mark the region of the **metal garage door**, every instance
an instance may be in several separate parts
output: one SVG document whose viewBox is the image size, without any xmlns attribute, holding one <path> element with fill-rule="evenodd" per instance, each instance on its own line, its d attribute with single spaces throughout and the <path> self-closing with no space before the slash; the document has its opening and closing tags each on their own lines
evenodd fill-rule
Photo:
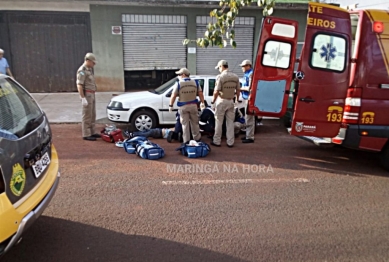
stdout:
<svg viewBox="0 0 389 262">
<path fill-rule="evenodd" d="M 85 54 L 92 49 L 90 30 L 90 18 L 89 13 L 51 12 L 16 12 L 10 11 L 0 14 L 0 31 L 1 45 L 5 44 L 6 57 L 10 63 L 11 70 L 14 75 L 16 80 L 26 87 L 31 92 L 72 92 L 77 91 L 76 82 L 76 71 L 83 62 Z"/>
<path fill-rule="evenodd" d="M 237 43 L 237 48 L 235 49 L 231 47 L 229 43 L 227 47 L 223 48 L 209 46 L 208 48 L 197 48 L 197 64 L 196 68 L 197 74 L 218 74 L 218 71 L 214 69 L 218 61 L 223 59 L 228 61 L 230 70 L 237 74 L 241 77 L 243 74 L 239 65 L 243 60 L 248 59 L 253 61 L 253 51 L 254 35 L 255 19 L 252 17 L 237 17 L 235 21 L 235 39 Z M 197 37 L 202 39 L 206 30 L 206 25 L 210 22 L 212 22 L 211 17 L 203 16 L 197 16 L 196 20 L 197 28 Z"/>
<path fill-rule="evenodd" d="M 141 70 L 159 70 L 174 69 L 186 67 L 186 48 L 181 42 L 186 38 L 187 22 L 186 16 L 160 15 L 142 15 L 126 14 L 122 15 L 123 29 L 124 66 L 124 71 Z"/>
</svg>

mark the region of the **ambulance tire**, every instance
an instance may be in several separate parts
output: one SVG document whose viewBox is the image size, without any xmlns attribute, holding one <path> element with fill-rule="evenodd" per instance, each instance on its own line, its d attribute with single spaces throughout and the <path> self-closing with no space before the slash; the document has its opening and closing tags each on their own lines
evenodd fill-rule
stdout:
<svg viewBox="0 0 389 262">
<path fill-rule="evenodd" d="M 280 119 L 283 126 L 287 128 L 291 127 L 292 123 L 292 112 L 288 111 L 287 111 L 284 116 L 283 115 Z"/>
<path fill-rule="evenodd" d="M 284 116 L 280 118 L 281 121 L 284 127 L 287 128 L 291 127 L 292 124 L 291 119 L 291 118 L 287 116 Z"/>
<path fill-rule="evenodd" d="M 389 144 L 387 144 L 384 149 L 380 154 L 380 160 L 383 167 L 388 171 L 389 171 Z"/>
</svg>

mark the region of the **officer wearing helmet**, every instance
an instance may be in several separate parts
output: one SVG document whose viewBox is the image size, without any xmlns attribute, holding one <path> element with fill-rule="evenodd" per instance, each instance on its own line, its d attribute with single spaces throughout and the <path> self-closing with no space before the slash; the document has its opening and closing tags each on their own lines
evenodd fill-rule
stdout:
<svg viewBox="0 0 389 262">
<path fill-rule="evenodd" d="M 201 134 L 199 129 L 198 110 L 197 104 L 198 102 L 197 96 L 199 96 L 201 102 L 200 107 L 201 109 L 205 108 L 204 99 L 203 93 L 201 88 L 198 83 L 190 78 L 190 71 L 186 68 L 182 68 L 175 73 L 179 76 L 179 80 L 173 91 L 170 101 L 169 107 L 169 111 L 172 112 L 174 103 L 178 95 L 179 99 L 177 105 L 179 108 L 180 119 L 182 127 L 182 133 L 184 143 L 188 143 L 190 140 L 190 131 L 192 131 L 192 136 L 194 140 L 199 141 L 201 138 Z"/>
<path fill-rule="evenodd" d="M 215 68 L 215 69 L 219 69 L 220 74 L 216 77 L 216 84 L 212 102 L 211 101 L 212 106 L 215 110 L 215 117 L 216 121 L 215 128 L 215 133 L 211 144 L 215 146 L 220 146 L 221 143 L 222 129 L 224 119 L 226 116 L 226 129 L 227 147 L 233 147 L 234 141 L 234 121 L 235 115 L 234 104 L 233 100 L 236 94 L 236 100 L 239 101 L 240 90 L 240 86 L 239 77 L 235 74 L 229 71 L 228 70 L 228 62 L 224 60 L 220 60 Z"/>
<path fill-rule="evenodd" d="M 94 72 L 93 68 L 97 62 L 94 53 L 87 53 L 83 64 L 77 71 L 77 87 L 82 103 L 82 136 L 84 140 L 95 141 L 100 135 L 95 132 L 96 110 L 96 103 L 95 98 L 96 86 L 95 81 Z"/>
<path fill-rule="evenodd" d="M 246 132 L 246 136 L 242 138 L 242 142 L 245 143 L 253 143 L 254 141 L 255 125 L 255 116 L 247 113 L 248 100 L 250 92 L 252 80 L 253 71 L 252 66 L 252 64 L 250 60 L 244 60 L 240 65 L 242 68 L 243 73 L 244 71 L 244 82 L 241 89 L 242 93 L 242 97 L 245 101 L 246 110 L 245 115 Z"/>
</svg>

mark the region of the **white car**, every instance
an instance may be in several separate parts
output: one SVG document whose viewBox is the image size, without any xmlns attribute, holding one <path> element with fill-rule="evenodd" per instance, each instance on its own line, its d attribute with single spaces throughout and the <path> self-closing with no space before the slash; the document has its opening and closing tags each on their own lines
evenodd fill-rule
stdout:
<svg viewBox="0 0 389 262">
<path fill-rule="evenodd" d="M 169 112 L 169 107 L 170 99 L 173 89 L 177 83 L 177 78 L 174 78 L 157 88 L 148 91 L 132 92 L 113 97 L 107 107 L 107 116 L 110 121 L 115 122 L 122 122 L 130 123 L 133 130 L 144 130 L 154 128 L 158 125 L 174 125 L 176 121 L 176 114 L 174 113 L 179 109 L 175 103 L 173 109 L 175 112 Z M 197 81 L 202 88 L 205 99 L 209 106 L 211 103 L 216 81 L 216 76 L 191 76 L 191 78 Z M 243 80 L 240 79 L 241 85 Z M 245 103 L 241 103 L 242 107 Z"/>
</svg>

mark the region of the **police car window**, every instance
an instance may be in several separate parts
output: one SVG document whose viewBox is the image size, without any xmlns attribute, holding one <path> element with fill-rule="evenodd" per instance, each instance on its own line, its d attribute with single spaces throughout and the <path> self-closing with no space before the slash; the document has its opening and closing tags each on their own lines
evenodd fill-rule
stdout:
<svg viewBox="0 0 389 262">
<path fill-rule="evenodd" d="M 345 69 L 346 57 L 346 40 L 341 37 L 323 34 L 319 34 L 314 37 L 313 45 L 310 62 L 312 67 L 315 68 L 324 69 L 341 72 Z"/>
<path fill-rule="evenodd" d="M 208 95 L 211 96 L 213 95 L 215 87 L 216 80 L 214 79 L 209 79 L 208 84 L 208 88 L 209 86 L 208 91 Z"/>
<path fill-rule="evenodd" d="M 292 47 L 290 43 L 288 43 L 277 41 L 269 40 L 265 45 L 264 52 L 262 60 L 262 64 L 265 66 L 275 67 L 280 68 L 286 69 L 289 67 L 291 54 L 291 47 Z"/>
<path fill-rule="evenodd" d="M 0 79 L 0 138 L 4 138 L 12 140 L 15 140 L 33 130 L 31 129 L 40 123 L 35 120 L 41 120 L 42 113 L 39 107 L 29 94 L 9 79 Z"/>
</svg>

